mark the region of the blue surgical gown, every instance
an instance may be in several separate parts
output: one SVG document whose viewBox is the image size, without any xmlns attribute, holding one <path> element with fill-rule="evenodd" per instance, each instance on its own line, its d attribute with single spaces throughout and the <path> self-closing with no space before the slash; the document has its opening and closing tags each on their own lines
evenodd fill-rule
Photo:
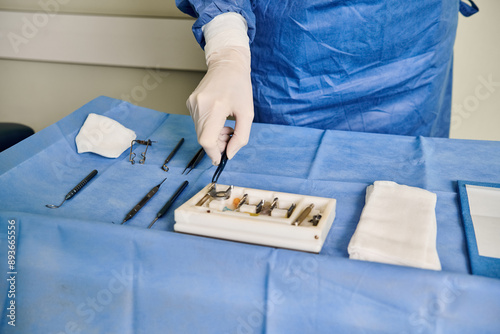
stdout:
<svg viewBox="0 0 500 334">
<path fill-rule="evenodd" d="M 256 122 L 262 122 L 319 128 L 397 134 L 448 137 L 450 124 L 453 52 L 458 18 L 459 0 L 420 0 L 416 1 L 386 0 L 292 0 L 288 1 L 246 0 L 223 1 L 177 0 L 178 9 L 197 18 L 193 26 L 195 36 L 202 47 L 205 43 L 201 27 L 217 15 L 226 12 L 240 13 L 248 22 L 252 59 L 252 79 Z"/>
</svg>

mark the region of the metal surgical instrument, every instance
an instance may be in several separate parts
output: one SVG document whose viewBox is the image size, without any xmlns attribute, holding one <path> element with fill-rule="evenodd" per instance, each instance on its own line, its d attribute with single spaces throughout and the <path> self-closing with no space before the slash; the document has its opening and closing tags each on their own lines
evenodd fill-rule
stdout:
<svg viewBox="0 0 500 334">
<path fill-rule="evenodd" d="M 321 214 L 317 214 L 316 216 L 315 214 L 309 222 L 311 222 L 313 226 L 317 226 L 319 222 L 322 217 Z"/>
<path fill-rule="evenodd" d="M 189 171 L 185 175 L 189 174 L 190 171 L 192 171 L 205 155 L 205 150 L 204 152 L 203 148 L 200 148 L 190 161 L 182 173 L 183 175 L 189 167 Z"/>
<path fill-rule="evenodd" d="M 208 189 L 206 194 L 197 202 L 196 206 L 201 206 L 211 197 L 211 193 L 212 189 L 214 189 L 216 185 L 213 183 L 211 183 L 210 187 Z"/>
<path fill-rule="evenodd" d="M 234 187 L 235 186 L 231 185 L 224 191 L 218 191 L 217 192 L 216 187 L 211 188 L 209 194 L 213 199 L 220 200 L 226 200 L 230 198 L 231 197 L 231 193 Z M 214 184 L 215 186 L 215 183 L 211 183 Z"/>
<path fill-rule="evenodd" d="M 264 200 L 261 200 L 256 206 L 256 213 L 260 213 L 262 210 L 264 204 Z"/>
<path fill-rule="evenodd" d="M 160 210 L 156 215 L 155 219 L 152 221 L 148 227 L 148 229 L 152 227 L 156 221 L 160 218 L 166 213 L 173 203 L 182 192 L 187 186 L 189 183 L 186 179 L 171 197 Z"/>
<path fill-rule="evenodd" d="M 293 212 L 296 207 L 296 204 L 294 203 L 292 203 L 287 212 L 287 218 L 291 218 L 289 217 L 291 216 Z"/>
<path fill-rule="evenodd" d="M 121 224 L 123 224 L 130 219 L 148 202 L 157 192 L 162 184 L 166 179 L 166 177 L 162 182 L 154 187 L 142 198 L 138 204 L 136 204 L 132 210 L 128 212 Z"/>
<path fill-rule="evenodd" d="M 248 198 L 248 194 L 244 194 L 240 200 L 235 210 L 239 210 L 243 204 L 244 205 L 247 202 Z"/>
<path fill-rule="evenodd" d="M 180 140 L 168 156 L 165 160 L 164 163 L 161 168 L 166 172 L 168 172 L 169 168 L 168 169 L 167 164 L 173 157 L 183 143 L 184 142 L 184 138 L 181 138 Z"/>
<path fill-rule="evenodd" d="M 272 202 L 269 210 L 271 211 L 275 208 L 276 208 L 278 204 L 278 199 L 279 201 L 278 197 L 275 197 Z"/>
<path fill-rule="evenodd" d="M 226 155 L 226 150 L 224 150 L 221 156 L 221 159 L 219 164 L 214 174 L 212 179 L 212 183 L 216 184 L 217 183 L 220 176 L 225 167 L 228 160 L 227 153 Z"/>
<path fill-rule="evenodd" d="M 130 149 L 129 162 L 130 160 L 131 164 L 135 164 L 135 158 L 136 154 L 132 152 L 134 143 L 140 144 L 142 145 L 146 145 L 146 147 L 145 151 L 141 153 L 141 159 L 139 162 L 140 164 L 144 164 L 146 159 L 146 154 L 149 146 L 153 144 L 151 143 L 156 143 L 156 141 L 152 141 L 149 139 L 147 140 L 132 140 Z"/>
<path fill-rule="evenodd" d="M 298 217 L 294 220 L 293 225 L 297 226 L 301 224 L 305 218 L 309 215 L 311 211 L 314 207 L 314 204 L 311 204 L 305 208 Z"/>
<path fill-rule="evenodd" d="M 59 208 L 65 201 L 70 199 L 84 187 L 93 177 L 97 175 L 98 171 L 94 170 L 89 174 L 76 186 L 69 192 L 66 195 L 63 201 L 58 205 L 54 205 L 50 204 L 46 205 L 46 207 L 54 209 L 55 208 Z"/>
</svg>

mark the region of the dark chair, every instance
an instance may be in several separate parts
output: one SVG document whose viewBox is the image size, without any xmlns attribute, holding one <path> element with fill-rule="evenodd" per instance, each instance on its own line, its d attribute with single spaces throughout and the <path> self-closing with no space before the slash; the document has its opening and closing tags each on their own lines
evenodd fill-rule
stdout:
<svg viewBox="0 0 500 334">
<path fill-rule="evenodd" d="M 32 135 L 35 132 L 29 127 L 21 124 L 13 123 L 6 123 L 0 122 L 0 152 L 1 152 Z"/>
</svg>

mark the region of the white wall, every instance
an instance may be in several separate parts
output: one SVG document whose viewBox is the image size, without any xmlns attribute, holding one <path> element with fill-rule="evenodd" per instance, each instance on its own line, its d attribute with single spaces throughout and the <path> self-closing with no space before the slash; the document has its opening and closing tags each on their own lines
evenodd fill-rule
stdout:
<svg viewBox="0 0 500 334">
<path fill-rule="evenodd" d="M 190 28 L 194 20 L 181 13 L 172 1 L 147 0 L 141 3 L 129 0 L 100 2 L 96 0 L 87 1 L 77 0 L 30 0 L 22 1 L 0 0 L 0 121 L 23 123 L 38 131 L 62 118 L 89 101 L 101 95 L 127 100 L 138 105 L 170 113 L 187 114 L 185 102 L 203 76 L 206 67 L 203 52 L 195 41 Z"/>
<path fill-rule="evenodd" d="M 451 138 L 479 139 L 488 140 L 500 140 L 500 4 L 499 0 L 475 0 L 480 10 L 479 13 L 467 18 L 460 15 L 455 48 L 454 79 Z"/>
<path fill-rule="evenodd" d="M 92 14 L 127 16 L 184 18 L 188 17 L 176 8 L 174 0 L 142 0 L 140 1 L 134 0 L 44 0 L 0 0 L 0 9 L 22 11 L 41 11 L 48 7 L 52 10 L 56 7 L 58 12 L 63 13 Z"/>
<path fill-rule="evenodd" d="M 20 122 L 29 125 L 37 131 L 55 122 L 95 97 L 105 95 L 117 98 L 126 98 L 128 94 L 134 103 L 150 108 L 166 112 L 187 114 L 185 100 L 203 76 L 203 71 L 174 68 L 163 68 L 161 80 L 154 89 L 144 90 L 143 79 L 149 74 L 147 67 L 118 67 L 107 64 L 86 64 L 52 63 L 27 60 L 0 59 L 0 121 Z M 469 18 L 460 17 L 455 50 L 455 64 L 451 137 L 458 138 L 500 140 L 500 71 L 500 46 L 499 42 L 500 24 L 500 0 L 476 0 L 481 12 Z M 108 15 L 143 18 L 147 17 L 185 19 L 193 21 L 176 9 L 173 0 L 147 0 L 139 2 L 132 0 L 112 0 L 103 2 L 98 0 L 0 0 L 0 10 L 24 11 L 27 17 L 31 17 L 33 13 L 43 11 L 40 4 L 51 4 L 57 15 L 63 15 L 67 13 Z M 198 55 L 200 59 L 203 55 L 200 49 L 193 50 L 194 40 L 190 32 L 185 40 L 174 42 L 187 44 L 177 49 L 180 54 L 185 47 Z M 0 37 L 0 42 L 6 38 L 4 30 Z"/>
<path fill-rule="evenodd" d="M 47 63 L 28 61 L 0 60 L 0 122 L 15 122 L 29 125 L 36 131 L 40 130 L 62 118 L 96 97 L 103 95 L 125 100 L 149 108 L 175 114 L 187 114 L 185 102 L 190 93 L 197 85 L 204 73 L 169 70 L 156 71 L 152 69 L 111 67 L 105 66 Z"/>
</svg>

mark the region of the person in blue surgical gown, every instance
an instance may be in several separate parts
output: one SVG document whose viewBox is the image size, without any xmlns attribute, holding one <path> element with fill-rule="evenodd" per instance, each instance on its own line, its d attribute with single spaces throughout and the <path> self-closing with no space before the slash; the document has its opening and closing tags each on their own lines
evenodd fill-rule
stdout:
<svg viewBox="0 0 500 334">
<path fill-rule="evenodd" d="M 372 132 L 403 135 L 448 137 L 450 121 L 453 48 L 456 32 L 459 7 L 463 5 L 459 0 L 427 0 L 411 1 L 389 0 L 353 1 L 337 0 L 299 0 L 281 1 L 259 0 L 208 1 L 198 0 L 175 0 L 179 9 L 197 19 L 193 26 L 194 35 L 204 49 L 208 68 L 206 75 L 186 102 L 195 124 L 198 140 L 215 165 L 219 163 L 222 151 L 226 148 L 229 159 L 248 142 L 252 121 L 329 129 Z M 224 127 L 225 119 L 231 115 L 236 120 L 234 129 Z"/>
</svg>

